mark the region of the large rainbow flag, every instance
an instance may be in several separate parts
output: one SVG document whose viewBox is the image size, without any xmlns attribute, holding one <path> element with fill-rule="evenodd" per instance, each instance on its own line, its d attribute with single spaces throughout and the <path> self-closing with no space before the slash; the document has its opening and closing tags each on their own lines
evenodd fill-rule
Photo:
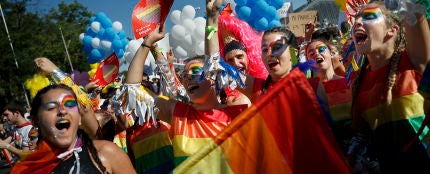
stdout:
<svg viewBox="0 0 430 174">
<path fill-rule="evenodd" d="M 315 94 L 305 76 L 300 70 L 295 68 L 292 72 L 256 103 L 233 120 L 231 124 L 196 153 L 174 169 L 174 173 L 277 173 L 347 173 L 352 173 L 335 141 L 326 119 L 320 107 Z"/>
</svg>

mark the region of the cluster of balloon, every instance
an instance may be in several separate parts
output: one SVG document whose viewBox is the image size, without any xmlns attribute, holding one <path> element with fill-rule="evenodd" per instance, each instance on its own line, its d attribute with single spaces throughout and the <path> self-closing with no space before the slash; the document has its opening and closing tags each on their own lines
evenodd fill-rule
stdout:
<svg viewBox="0 0 430 174">
<path fill-rule="evenodd" d="M 206 20 L 202 17 L 195 17 L 196 12 L 194 7 L 190 5 L 187 5 L 183 7 L 182 11 L 174 10 L 171 14 L 171 21 L 175 24 L 171 30 L 170 45 L 172 46 L 175 57 L 180 58 L 184 58 L 191 57 L 197 55 L 204 55 L 204 44 L 205 30 Z"/>
<path fill-rule="evenodd" d="M 81 33 L 79 37 L 84 46 L 84 51 L 88 56 L 86 60 L 90 63 L 94 63 L 99 62 L 114 52 L 115 52 L 120 59 L 123 57 L 125 48 L 129 41 L 126 37 L 126 33 L 123 29 L 121 22 L 117 21 L 112 22 L 103 12 L 99 12 L 94 16 L 90 18 L 90 22 L 86 29 L 85 33 Z"/>
<path fill-rule="evenodd" d="M 258 31 L 263 31 L 275 26 L 281 26 L 280 17 L 276 10 L 280 9 L 283 5 L 285 0 L 235 0 L 235 11 L 239 19 L 243 20 L 249 23 L 252 27 Z"/>
</svg>

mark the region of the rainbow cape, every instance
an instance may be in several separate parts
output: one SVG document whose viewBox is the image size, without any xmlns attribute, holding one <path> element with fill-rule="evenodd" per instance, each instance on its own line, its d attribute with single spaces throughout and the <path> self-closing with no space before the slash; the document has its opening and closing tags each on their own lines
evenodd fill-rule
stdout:
<svg viewBox="0 0 430 174">
<path fill-rule="evenodd" d="M 325 117 L 320 107 L 315 94 L 305 76 L 297 67 L 286 77 L 278 83 L 264 96 L 252 106 L 235 118 L 232 123 L 197 152 L 175 169 L 173 173 L 289 173 L 352 173 L 335 141 Z"/>
<path fill-rule="evenodd" d="M 49 174 L 62 160 L 57 158 L 57 155 L 61 153 L 59 152 L 57 153 L 52 150 L 45 141 L 41 141 L 36 151 L 32 153 L 25 155 L 22 156 L 19 162 L 15 164 L 10 173 L 13 174 L 34 173 L 43 174 Z"/>
</svg>

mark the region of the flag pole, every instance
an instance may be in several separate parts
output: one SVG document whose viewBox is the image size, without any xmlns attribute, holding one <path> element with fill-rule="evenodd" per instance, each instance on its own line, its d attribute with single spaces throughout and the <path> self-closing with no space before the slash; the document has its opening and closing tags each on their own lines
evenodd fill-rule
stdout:
<svg viewBox="0 0 430 174">
<path fill-rule="evenodd" d="M 19 65 L 17 61 L 16 56 L 10 35 L 8 29 L 4 15 L 1 5 L 0 3 L 0 10 L 2 17 L 3 23 L 4 21 L 4 26 L 6 30 L 7 35 L 12 52 L 16 68 L 17 68 L 18 72 L 20 72 L 19 69 Z M 30 103 L 26 92 L 25 87 L 23 83 L 21 83 L 21 86 L 23 90 L 27 105 L 28 106 L 30 106 Z"/>
</svg>

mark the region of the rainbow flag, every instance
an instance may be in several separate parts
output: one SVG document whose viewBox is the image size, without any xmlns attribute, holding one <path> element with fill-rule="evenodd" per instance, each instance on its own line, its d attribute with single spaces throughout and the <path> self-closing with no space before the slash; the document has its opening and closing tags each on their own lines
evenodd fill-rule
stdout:
<svg viewBox="0 0 430 174">
<path fill-rule="evenodd" d="M 327 96 L 328 102 L 328 104 L 330 108 L 330 114 L 333 122 L 336 124 L 340 122 L 346 121 L 350 123 L 351 119 L 351 113 L 350 115 L 351 105 L 351 92 L 350 87 L 346 84 L 348 83 L 346 79 L 347 78 L 339 78 L 341 79 L 331 80 L 323 83 L 324 88 Z"/>
<path fill-rule="evenodd" d="M 127 132 L 128 137 L 127 137 L 130 143 L 130 147 L 128 147 L 129 154 L 133 154 L 131 158 L 134 158 L 134 165 L 137 173 L 168 173 L 173 170 L 174 166 L 173 157 L 173 150 L 172 143 L 169 136 L 170 125 L 162 121 L 157 121 L 157 127 L 154 127 L 153 121 L 151 120 L 140 126 L 136 124 L 133 128 L 132 132 Z"/>
<path fill-rule="evenodd" d="M 280 173 L 348 173 L 352 172 L 337 145 L 324 115 L 317 100 L 316 96 L 305 76 L 297 67 L 287 77 L 282 80 L 270 91 L 252 106 L 234 119 L 232 123 L 197 152 L 175 169 L 174 173 Z"/>
</svg>

